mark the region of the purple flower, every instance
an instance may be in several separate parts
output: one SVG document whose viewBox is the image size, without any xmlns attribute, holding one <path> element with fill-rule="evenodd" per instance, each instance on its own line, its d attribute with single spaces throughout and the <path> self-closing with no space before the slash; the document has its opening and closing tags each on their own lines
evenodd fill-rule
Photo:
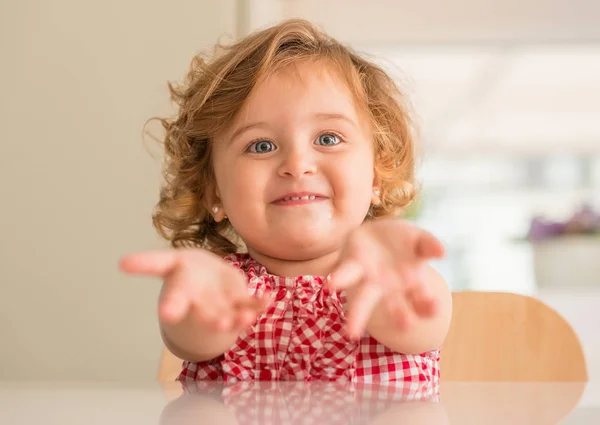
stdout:
<svg viewBox="0 0 600 425">
<path fill-rule="evenodd" d="M 596 213 L 589 205 L 584 205 L 579 211 L 574 214 L 572 218 L 568 221 L 567 226 L 573 233 L 593 233 L 600 230 L 600 214 Z"/>
<path fill-rule="evenodd" d="M 573 216 L 564 222 L 560 222 L 548 220 L 541 217 L 534 217 L 531 222 L 527 237 L 528 240 L 536 242 L 564 235 L 573 234 L 589 234 L 600 233 L 600 213 L 596 212 L 589 205 L 585 205 L 574 213 Z"/>
<path fill-rule="evenodd" d="M 532 221 L 530 227 L 527 238 L 532 241 L 539 241 L 557 236 L 563 233 L 565 226 L 564 224 L 557 222 L 546 220 L 540 217 L 535 217 Z"/>
</svg>

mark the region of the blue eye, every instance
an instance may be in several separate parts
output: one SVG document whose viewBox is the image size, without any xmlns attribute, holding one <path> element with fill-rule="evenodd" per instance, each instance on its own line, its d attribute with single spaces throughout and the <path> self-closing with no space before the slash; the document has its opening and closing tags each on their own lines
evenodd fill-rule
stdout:
<svg viewBox="0 0 600 425">
<path fill-rule="evenodd" d="M 332 133 L 324 133 L 319 136 L 316 141 L 316 144 L 323 146 L 332 146 L 336 145 L 340 143 L 340 138 L 336 135 Z"/>
<path fill-rule="evenodd" d="M 266 140 L 261 140 L 251 144 L 248 149 L 249 152 L 254 153 L 268 153 L 275 150 L 276 148 L 274 144 L 270 141 Z"/>
</svg>

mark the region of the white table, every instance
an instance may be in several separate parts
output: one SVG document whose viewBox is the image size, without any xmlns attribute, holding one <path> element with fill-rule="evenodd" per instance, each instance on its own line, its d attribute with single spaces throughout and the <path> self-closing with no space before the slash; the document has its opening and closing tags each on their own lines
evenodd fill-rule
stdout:
<svg viewBox="0 0 600 425">
<path fill-rule="evenodd" d="M 585 384 L 535 383 L 526 384 L 510 383 L 474 384 L 466 383 L 442 383 L 438 396 L 427 397 L 423 400 L 412 400 L 419 391 L 409 391 L 395 400 L 389 394 L 402 394 L 385 386 L 358 389 L 347 386 L 318 383 L 269 383 L 232 387 L 213 386 L 185 393 L 177 386 L 165 388 L 158 385 L 138 386 L 121 384 L 27 383 L 0 382 L 0 424 L 61 424 L 146 424 L 184 425 L 193 424 L 334 424 L 401 424 L 405 425 L 480 424 L 536 425 L 540 424 L 600 424 L 600 388 L 592 383 Z"/>
</svg>

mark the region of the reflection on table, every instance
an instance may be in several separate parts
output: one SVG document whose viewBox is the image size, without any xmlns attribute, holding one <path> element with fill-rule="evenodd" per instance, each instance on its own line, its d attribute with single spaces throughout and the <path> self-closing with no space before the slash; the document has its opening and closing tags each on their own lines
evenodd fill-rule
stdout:
<svg viewBox="0 0 600 425">
<path fill-rule="evenodd" d="M 585 383 L 552 384 L 544 383 L 519 384 L 511 383 L 484 384 L 468 383 L 447 383 L 440 386 L 429 383 L 353 384 L 313 382 L 243 382 L 232 385 L 213 383 L 200 383 L 190 386 L 184 386 L 182 394 L 172 400 L 165 408 L 161 416 L 161 425 L 188 425 L 200 423 L 251 424 L 395 424 L 399 421 L 406 425 L 439 424 L 556 424 L 566 417 L 577 405 L 585 388 Z M 167 387 L 167 394 L 172 394 Z"/>
<path fill-rule="evenodd" d="M 262 424 L 336 424 L 417 425 L 468 424 L 551 425 L 559 423 L 596 424 L 600 413 L 600 387 L 591 383 L 444 383 L 437 387 L 427 383 L 359 384 L 316 382 L 243 382 L 235 384 L 201 383 L 183 388 L 176 382 L 161 386 L 152 383 L 147 386 L 104 383 L 56 383 L 0 382 L 0 424 L 61 424 L 128 424 L 168 425 L 209 424 L 229 425 Z"/>
</svg>

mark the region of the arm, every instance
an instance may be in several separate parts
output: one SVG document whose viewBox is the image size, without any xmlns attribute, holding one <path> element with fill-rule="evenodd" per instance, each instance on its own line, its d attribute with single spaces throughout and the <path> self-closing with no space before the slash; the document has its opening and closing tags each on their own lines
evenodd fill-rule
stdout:
<svg viewBox="0 0 600 425">
<path fill-rule="evenodd" d="M 425 285 L 437 303 L 437 309 L 431 317 L 415 317 L 413 323 L 409 328 L 401 329 L 395 326 L 386 308 L 382 307 L 382 301 L 375 307 L 366 327 L 367 332 L 379 342 L 396 352 L 407 354 L 418 354 L 437 349 L 441 347 L 449 329 L 452 313 L 452 300 L 451 293 L 444 279 L 432 267 L 427 267 Z M 347 302 L 352 302 L 350 293 Z"/>
</svg>

